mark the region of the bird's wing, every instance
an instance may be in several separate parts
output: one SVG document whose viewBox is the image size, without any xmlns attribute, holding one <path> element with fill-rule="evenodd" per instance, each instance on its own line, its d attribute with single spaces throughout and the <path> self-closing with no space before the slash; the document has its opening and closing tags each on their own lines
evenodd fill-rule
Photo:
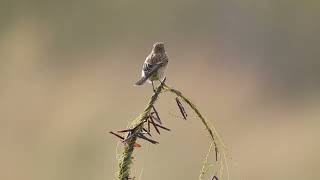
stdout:
<svg viewBox="0 0 320 180">
<path fill-rule="evenodd" d="M 146 62 L 146 63 L 143 64 L 143 66 L 142 70 L 143 70 L 145 74 L 149 74 L 153 68 L 155 64 L 150 64 Z"/>
<path fill-rule="evenodd" d="M 155 65 L 158 63 L 159 62 L 157 62 L 159 58 L 156 57 L 155 54 L 151 53 L 152 54 L 149 54 L 144 63 L 143 66 L 142 70 L 143 70 L 145 74 L 149 74 L 154 66 Z"/>
<path fill-rule="evenodd" d="M 136 81 L 136 85 L 141 85 L 145 83 L 145 81 L 157 71 L 158 71 L 158 70 L 163 64 L 164 63 L 153 64 L 153 65 L 145 63 L 143 66 L 143 71 L 145 71 L 145 76 L 141 77 L 141 78 L 137 83 Z M 145 70 L 146 68 L 146 72 Z"/>
<path fill-rule="evenodd" d="M 145 77 L 146 77 L 148 78 L 156 72 L 157 72 L 160 67 L 163 66 L 164 63 L 160 62 L 161 63 L 153 64 L 144 64 L 144 66 L 146 70 L 144 70 L 145 72 Z"/>
</svg>

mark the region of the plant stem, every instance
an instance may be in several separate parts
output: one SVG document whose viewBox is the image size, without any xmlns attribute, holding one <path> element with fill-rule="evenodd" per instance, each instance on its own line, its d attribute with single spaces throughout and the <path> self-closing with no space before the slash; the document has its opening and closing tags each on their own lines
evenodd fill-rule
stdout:
<svg viewBox="0 0 320 180">
<path fill-rule="evenodd" d="M 130 166 L 132 163 L 132 154 L 134 149 L 134 145 L 137 139 L 139 133 L 143 127 L 141 126 L 135 129 L 132 133 L 132 138 L 129 139 L 119 160 L 119 166 L 118 179 L 121 180 L 128 180 L 129 178 Z M 130 126 L 130 128 L 134 128 L 138 125 L 148 117 L 153 106 L 162 90 L 164 83 L 162 83 L 156 90 L 155 92 L 150 99 L 150 100 L 147 106 L 143 112 L 137 118 L 133 120 Z"/>
<path fill-rule="evenodd" d="M 179 91 L 168 86 L 164 84 L 164 82 L 159 85 L 159 86 L 151 97 L 148 104 L 147 105 L 143 112 L 135 119 L 131 123 L 129 128 L 135 128 L 131 135 L 132 137 L 128 140 L 126 146 L 125 144 L 124 150 L 119 159 L 119 171 L 117 176 L 118 180 L 127 180 L 129 179 L 130 169 L 132 162 L 132 154 L 134 150 L 134 145 L 138 137 L 139 131 L 140 133 L 143 127 L 144 126 L 140 126 L 143 121 L 148 118 L 149 115 L 153 106 L 157 100 L 160 93 L 165 92 L 170 92 L 176 95 L 181 98 L 184 102 L 186 102 L 197 115 L 200 119 L 202 123 L 205 127 L 209 134 L 211 140 L 215 147 L 216 155 L 218 151 L 218 148 L 217 143 L 222 144 L 217 133 L 216 133 L 215 129 L 210 127 L 209 124 L 194 104 L 186 97 Z M 217 161 L 217 156 L 216 159 Z"/>
</svg>

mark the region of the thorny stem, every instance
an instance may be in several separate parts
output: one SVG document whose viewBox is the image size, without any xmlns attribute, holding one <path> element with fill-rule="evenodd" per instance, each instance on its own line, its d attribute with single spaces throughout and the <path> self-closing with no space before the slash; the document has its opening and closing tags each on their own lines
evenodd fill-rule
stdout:
<svg viewBox="0 0 320 180">
<path fill-rule="evenodd" d="M 140 124 L 147 119 L 153 107 L 153 106 L 157 100 L 160 93 L 165 92 L 169 92 L 173 93 L 179 97 L 191 107 L 191 108 L 197 115 L 200 119 L 202 123 L 205 127 L 209 134 L 211 141 L 214 145 L 215 147 L 216 155 L 216 157 L 218 152 L 218 148 L 217 143 L 223 145 L 218 136 L 218 135 L 215 130 L 210 128 L 209 124 L 194 104 L 179 91 L 168 86 L 163 82 L 156 89 L 150 99 L 145 109 L 137 118 L 133 120 L 129 127 L 130 128 L 135 130 L 131 132 L 131 137 L 127 142 L 125 148 L 124 146 L 124 150 L 119 159 L 119 171 L 117 176 L 118 180 L 127 180 L 129 179 L 130 169 L 132 162 L 132 154 L 134 150 L 134 146 L 139 135 L 139 133 L 143 128 L 144 127 Z M 217 161 L 217 157 L 216 158 Z"/>
</svg>

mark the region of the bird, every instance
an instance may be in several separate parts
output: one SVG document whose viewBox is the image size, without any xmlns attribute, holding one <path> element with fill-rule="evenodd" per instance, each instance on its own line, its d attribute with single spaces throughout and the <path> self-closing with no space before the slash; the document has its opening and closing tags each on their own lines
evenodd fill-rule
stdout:
<svg viewBox="0 0 320 180">
<path fill-rule="evenodd" d="M 147 81 L 152 84 L 153 90 L 155 91 L 154 85 L 154 81 L 155 81 L 159 80 L 161 83 L 164 78 L 164 75 L 167 68 L 168 62 L 169 60 L 164 47 L 164 43 L 162 42 L 156 42 L 153 46 L 152 50 L 148 56 L 147 57 L 143 65 L 142 70 L 141 78 L 134 84 L 138 86 L 142 85 Z"/>
</svg>

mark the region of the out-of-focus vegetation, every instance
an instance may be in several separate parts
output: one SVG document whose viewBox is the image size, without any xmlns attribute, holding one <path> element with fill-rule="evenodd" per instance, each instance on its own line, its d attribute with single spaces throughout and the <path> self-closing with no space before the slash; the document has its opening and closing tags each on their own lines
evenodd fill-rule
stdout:
<svg viewBox="0 0 320 180">
<path fill-rule="evenodd" d="M 320 101 L 320 53 L 319 49 L 320 35 L 320 5 L 318 1 L 275 0 L 254 1 L 250 0 L 234 1 L 184 1 L 180 0 L 162 1 L 110 1 L 106 0 L 80 1 L 36 1 L 0 0 L 0 160 L 0 179 L 16 180 L 113 179 L 116 168 L 115 147 L 117 142 L 105 132 L 124 126 L 142 110 L 146 100 L 152 92 L 151 86 L 133 87 L 134 82 L 138 79 L 143 61 L 155 41 L 164 41 L 170 59 L 166 83 L 174 85 L 194 101 L 208 118 L 213 121 L 229 149 L 231 179 L 270 179 L 277 180 L 320 179 L 317 169 L 320 165 L 318 153 L 320 149 L 319 137 Z M 201 132 L 204 128 L 192 119 L 182 123 L 177 118 L 178 114 L 174 101 L 168 105 L 172 97 L 165 97 L 156 107 L 169 112 L 161 116 L 173 131 L 161 136 L 161 143 L 155 146 L 143 143 L 143 148 L 137 151 L 133 173 L 138 177 L 143 167 L 142 179 L 197 179 L 203 158 L 208 146 L 202 134 L 190 134 L 191 130 Z"/>
</svg>

